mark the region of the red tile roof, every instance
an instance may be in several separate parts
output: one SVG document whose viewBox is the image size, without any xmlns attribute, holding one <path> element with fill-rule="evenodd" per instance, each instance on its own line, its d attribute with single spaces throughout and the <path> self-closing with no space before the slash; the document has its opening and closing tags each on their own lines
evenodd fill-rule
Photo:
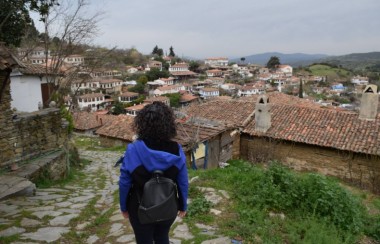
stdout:
<svg viewBox="0 0 380 244">
<path fill-rule="evenodd" d="M 104 94 L 100 93 L 88 93 L 90 94 L 85 94 L 78 97 L 83 99 L 87 98 L 91 98 L 104 97 Z"/>
<path fill-rule="evenodd" d="M 101 84 L 105 84 L 114 83 L 123 82 L 122 80 L 118 79 L 101 79 L 103 80 L 99 80 L 100 85 Z"/>
<path fill-rule="evenodd" d="M 115 138 L 127 141 L 133 141 L 134 132 L 133 129 L 133 121 L 134 117 L 126 115 L 118 115 L 109 123 L 96 130 L 96 133 L 102 136 L 108 137 Z"/>
<path fill-rule="evenodd" d="M 318 109 L 306 107 L 272 104 L 271 111 L 271 126 L 265 134 L 259 134 L 254 130 L 255 122 L 253 119 L 246 127 L 244 132 L 250 135 L 259 135 L 272 138 L 315 145 L 349 151 L 369 154 L 380 155 L 380 113 L 377 117 L 375 121 L 360 120 L 358 113 L 350 112 L 336 111 L 329 109 Z"/>
<path fill-rule="evenodd" d="M 171 71 L 170 73 L 174 76 L 183 76 L 196 75 L 196 73 L 191 71 Z"/>
<path fill-rule="evenodd" d="M 78 130 L 89 130 L 97 128 L 108 123 L 113 120 L 114 115 L 101 114 L 88 112 L 84 111 L 80 111 L 82 112 L 77 112 L 73 113 L 74 124 L 74 128 Z"/>
</svg>

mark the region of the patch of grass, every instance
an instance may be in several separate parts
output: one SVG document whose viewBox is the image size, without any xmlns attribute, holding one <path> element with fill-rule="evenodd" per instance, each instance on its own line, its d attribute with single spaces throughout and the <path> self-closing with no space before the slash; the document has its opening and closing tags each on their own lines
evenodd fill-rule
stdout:
<svg viewBox="0 0 380 244">
<path fill-rule="evenodd" d="M 79 164 L 76 166 L 70 167 L 70 169 L 67 174 L 63 179 L 52 181 L 49 175 L 46 170 L 43 172 L 41 177 L 38 178 L 35 183 L 38 188 L 49 188 L 54 186 L 58 186 L 62 187 L 67 184 L 76 182 L 80 181 L 86 177 L 86 174 L 81 171 L 86 165 L 90 164 L 91 161 L 90 161 L 86 159 L 81 159 Z"/>
<path fill-rule="evenodd" d="M 362 203 L 367 197 L 358 197 L 339 185 L 339 181 L 315 174 L 296 173 L 277 163 L 273 163 L 267 169 L 239 160 L 229 162 L 230 166 L 224 169 L 215 169 L 204 171 L 189 171 L 190 177 L 200 177 L 191 185 L 200 186 L 208 186 L 228 191 L 231 197 L 221 216 L 216 217 L 213 223 L 218 225 L 223 235 L 233 237 L 238 236 L 243 238 L 245 242 L 252 243 L 355 243 L 364 233 L 377 241 L 379 216 L 372 217 L 369 221 Z M 189 190 L 192 200 L 196 200 L 193 205 L 195 213 L 203 207 L 203 200 L 198 200 L 200 192 L 191 186 Z M 202 222 L 203 215 L 195 215 L 189 214 L 190 224 L 194 221 Z M 188 206 L 191 214 L 192 204 Z"/>
<path fill-rule="evenodd" d="M 15 235 L 4 237 L 0 237 L 0 243 L 5 244 L 12 243 L 19 240 L 20 236 L 18 233 L 17 235 Z"/>
</svg>

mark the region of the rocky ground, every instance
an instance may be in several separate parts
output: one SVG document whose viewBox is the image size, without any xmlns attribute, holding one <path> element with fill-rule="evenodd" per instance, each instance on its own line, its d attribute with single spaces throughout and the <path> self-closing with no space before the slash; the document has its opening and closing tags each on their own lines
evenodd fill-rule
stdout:
<svg viewBox="0 0 380 244">
<path fill-rule="evenodd" d="M 80 182 L 74 181 L 61 187 L 37 189 L 35 196 L 11 198 L 0 202 L 0 243 L 24 244 L 31 243 L 135 243 L 134 235 L 129 222 L 122 218 L 118 206 L 118 186 L 119 168 L 112 167 L 121 153 L 102 151 L 80 151 L 81 157 L 92 161 L 82 172 L 83 177 Z M 218 235 L 218 227 L 196 224 L 197 230 L 202 229 L 201 234 L 193 232 L 183 219 L 178 218 L 172 227 L 171 236 L 171 243 L 200 243 L 206 244 L 231 243 L 229 238 Z M 218 206 L 218 202 L 228 199 L 228 193 L 211 188 L 201 188 L 209 202 L 213 202 L 213 206 Z M 222 209 L 212 209 L 211 212 L 216 215 L 222 214 Z M 197 238 L 197 235 L 204 235 L 208 237 Z M 199 239 L 204 241 L 198 242 Z"/>
</svg>

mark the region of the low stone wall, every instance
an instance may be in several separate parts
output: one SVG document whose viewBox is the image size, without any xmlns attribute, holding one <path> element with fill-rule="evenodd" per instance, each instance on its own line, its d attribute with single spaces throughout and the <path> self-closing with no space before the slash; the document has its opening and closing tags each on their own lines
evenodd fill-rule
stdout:
<svg viewBox="0 0 380 244">
<path fill-rule="evenodd" d="M 0 130 L 0 143 L 3 147 L 0 147 L 0 167 L 5 168 L 14 163 L 22 164 L 31 158 L 63 147 L 68 138 L 68 135 L 65 122 L 61 118 L 59 109 L 54 108 L 50 108 L 35 112 L 17 116 L 13 118 L 11 123 L 8 128 L 4 128 Z"/>
<path fill-rule="evenodd" d="M 254 162 L 267 162 L 270 160 L 277 160 L 286 165 L 298 171 L 318 172 L 325 175 L 337 177 L 361 187 L 366 188 L 376 193 L 380 193 L 380 157 L 342 151 L 310 145 L 271 140 L 267 138 L 251 137 L 245 135 L 241 137 L 241 158 Z"/>
</svg>

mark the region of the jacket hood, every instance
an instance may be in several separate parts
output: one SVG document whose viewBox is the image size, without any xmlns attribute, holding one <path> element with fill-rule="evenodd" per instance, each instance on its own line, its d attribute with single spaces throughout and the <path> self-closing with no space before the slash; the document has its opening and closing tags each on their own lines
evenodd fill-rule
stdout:
<svg viewBox="0 0 380 244">
<path fill-rule="evenodd" d="M 183 151 L 179 149 L 180 155 L 175 155 L 167 152 L 149 149 L 142 140 L 136 140 L 133 144 L 136 150 L 138 156 L 145 168 L 150 171 L 157 169 L 164 170 L 174 165 L 179 169 L 183 163 Z M 178 144 L 180 148 L 181 146 Z"/>
</svg>

